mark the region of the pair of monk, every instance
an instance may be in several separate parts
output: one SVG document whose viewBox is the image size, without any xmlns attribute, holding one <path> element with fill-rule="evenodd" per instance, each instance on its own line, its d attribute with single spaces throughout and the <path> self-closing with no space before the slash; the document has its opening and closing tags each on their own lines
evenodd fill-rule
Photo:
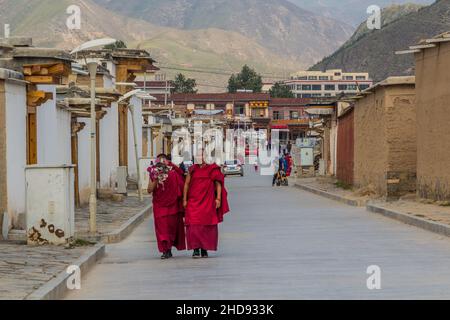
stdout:
<svg viewBox="0 0 450 320">
<path fill-rule="evenodd" d="M 172 248 L 174 247 L 178 250 L 194 250 L 193 258 L 208 258 L 208 251 L 217 251 L 218 245 L 218 226 L 223 220 L 224 215 L 230 211 L 227 200 L 227 192 L 224 185 L 224 176 L 217 164 L 206 164 L 202 156 L 201 161 L 190 168 L 186 178 L 182 170 L 168 160 L 166 155 L 161 154 L 157 158 L 156 165 L 149 168 L 150 180 L 148 188 L 148 192 L 153 195 L 153 207 L 155 228 L 159 251 L 162 253 L 162 259 L 168 259 L 172 257 Z"/>
</svg>

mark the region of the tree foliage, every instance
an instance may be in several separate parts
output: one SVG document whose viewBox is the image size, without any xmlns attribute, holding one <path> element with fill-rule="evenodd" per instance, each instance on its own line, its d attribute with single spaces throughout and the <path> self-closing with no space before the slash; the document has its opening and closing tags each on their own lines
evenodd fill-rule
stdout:
<svg viewBox="0 0 450 320">
<path fill-rule="evenodd" d="M 115 43 L 108 45 L 104 46 L 104 49 L 112 49 L 110 50 L 117 49 L 126 49 L 127 47 L 126 43 L 125 42 L 121 40 L 117 40 Z"/>
<path fill-rule="evenodd" d="M 288 86 L 281 82 L 276 82 L 270 90 L 269 92 L 271 97 L 274 98 L 294 98 L 295 96 L 294 94 Z"/>
<path fill-rule="evenodd" d="M 229 80 L 228 85 L 228 91 L 233 94 L 239 90 L 251 90 L 254 92 L 261 92 L 263 84 L 261 75 L 260 75 L 254 70 L 248 66 L 244 65 L 240 73 L 232 75 Z"/>
<path fill-rule="evenodd" d="M 197 93 L 196 86 L 197 86 L 196 81 L 195 79 L 190 78 L 186 78 L 186 76 L 180 73 L 176 76 L 174 81 L 173 82 L 173 87 L 172 93 Z"/>
</svg>

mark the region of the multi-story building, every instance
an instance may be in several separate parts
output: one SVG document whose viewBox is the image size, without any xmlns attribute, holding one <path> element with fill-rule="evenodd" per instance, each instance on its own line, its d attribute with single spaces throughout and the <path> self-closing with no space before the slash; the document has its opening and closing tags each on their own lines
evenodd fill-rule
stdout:
<svg viewBox="0 0 450 320">
<path fill-rule="evenodd" d="M 291 75 L 291 79 L 284 82 L 287 86 L 288 85 L 297 98 L 306 98 L 333 97 L 341 93 L 348 94 L 355 94 L 372 86 L 373 82 L 370 78 L 368 73 L 346 73 L 339 69 L 323 71 L 301 71 Z"/>
</svg>

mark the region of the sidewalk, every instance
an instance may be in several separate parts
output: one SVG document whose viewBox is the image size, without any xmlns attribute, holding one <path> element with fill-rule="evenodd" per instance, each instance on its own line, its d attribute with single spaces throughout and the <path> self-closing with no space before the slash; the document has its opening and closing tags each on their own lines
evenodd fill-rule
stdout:
<svg viewBox="0 0 450 320">
<path fill-rule="evenodd" d="M 335 184 L 336 180 L 330 177 L 315 177 L 313 178 L 297 178 L 294 183 L 296 187 L 328 198 L 337 201 L 353 206 L 365 206 L 369 200 L 373 198 L 373 196 L 367 195 L 363 192 L 359 194 L 351 189 L 345 189 Z"/>
<path fill-rule="evenodd" d="M 79 265 L 83 276 L 95 262 L 103 257 L 105 250 L 105 243 L 119 242 L 129 235 L 136 226 L 151 214 L 151 198 L 147 196 L 142 204 L 137 197 L 126 197 L 123 202 L 98 201 L 97 223 L 98 233 L 93 236 L 89 234 L 89 211 L 87 207 L 76 210 L 76 223 L 75 246 L 28 246 L 23 244 L 0 242 L 0 300 L 45 299 L 59 299 L 67 292 L 66 283 L 68 275 L 65 270 L 71 265 Z"/>
<path fill-rule="evenodd" d="M 116 243 L 122 240 L 141 222 L 151 214 L 151 198 L 147 196 L 141 204 L 137 197 L 126 197 L 123 202 L 115 202 L 108 200 L 99 200 L 97 212 L 97 234 L 93 235 L 89 234 L 89 207 L 81 208 L 76 210 L 76 231 L 75 238 L 98 242 L 99 241 L 106 243 Z"/>
<path fill-rule="evenodd" d="M 300 189 L 314 193 L 325 197 L 334 200 L 354 206 L 365 206 L 368 211 L 382 215 L 410 225 L 424 229 L 432 232 L 450 237 L 450 206 L 447 204 L 442 205 L 429 201 L 417 199 L 412 195 L 394 202 L 388 202 L 372 194 L 363 196 L 357 193 L 362 191 L 345 190 L 336 186 L 333 178 L 305 178 L 301 179 L 297 179 L 295 186 Z"/>
<path fill-rule="evenodd" d="M 67 267 L 73 264 L 86 253 L 90 253 L 94 247 L 92 246 L 78 247 L 71 249 L 66 249 L 61 246 L 43 246 L 35 247 L 16 244 L 0 243 L 0 300 L 20 300 L 28 298 L 34 291 L 40 288 L 50 281 L 56 278 L 59 274 L 64 273 Z"/>
</svg>

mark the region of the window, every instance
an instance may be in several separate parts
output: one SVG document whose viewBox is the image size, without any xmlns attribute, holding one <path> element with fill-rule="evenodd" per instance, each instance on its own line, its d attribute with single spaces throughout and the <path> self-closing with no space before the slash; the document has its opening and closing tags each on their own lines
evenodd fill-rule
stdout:
<svg viewBox="0 0 450 320">
<path fill-rule="evenodd" d="M 357 85 L 350 84 L 352 85 L 347 85 L 347 90 L 356 91 L 357 89 Z"/>
<path fill-rule="evenodd" d="M 325 90 L 328 91 L 334 91 L 336 90 L 336 86 L 333 84 L 334 85 L 327 84 L 329 85 L 325 85 Z"/>
<path fill-rule="evenodd" d="M 319 94 L 312 94 L 312 97 L 317 98 L 317 97 L 321 97 L 323 95 Z"/>
<path fill-rule="evenodd" d="M 206 105 L 200 104 L 202 105 L 196 105 L 195 108 L 197 110 L 202 110 L 206 109 Z"/>
<path fill-rule="evenodd" d="M 311 98 L 311 94 L 302 94 L 302 98 Z"/>
<path fill-rule="evenodd" d="M 298 111 L 290 111 L 290 118 L 291 120 L 295 120 L 299 119 L 299 115 Z"/>
<path fill-rule="evenodd" d="M 329 79 L 329 77 L 327 76 L 319 76 L 319 80 L 326 81 L 330 80 Z"/>
<path fill-rule="evenodd" d="M 273 119 L 276 120 L 283 120 L 284 116 L 283 118 L 283 113 L 279 111 L 273 111 Z"/>
<path fill-rule="evenodd" d="M 297 89 L 298 91 L 302 90 L 302 85 L 297 85 Z"/>
<path fill-rule="evenodd" d="M 322 89 L 322 85 L 312 85 L 312 90 L 315 91 L 321 91 Z"/>
<path fill-rule="evenodd" d="M 347 90 L 347 85 L 338 85 L 338 89 L 339 91 L 343 91 Z"/>
<path fill-rule="evenodd" d="M 364 76 L 356 76 L 356 80 L 366 80 L 366 77 Z"/>
<path fill-rule="evenodd" d="M 297 77 L 297 80 L 306 80 L 309 78 L 306 76 L 301 76 Z"/>
<path fill-rule="evenodd" d="M 353 76 L 345 76 L 344 79 L 347 80 L 353 80 L 354 79 Z"/>
<path fill-rule="evenodd" d="M 308 80 L 317 80 L 317 76 L 310 76 L 309 75 Z"/>
<path fill-rule="evenodd" d="M 331 93 L 327 93 L 323 95 L 326 97 L 331 97 L 332 96 Z"/>
<path fill-rule="evenodd" d="M 310 91 L 311 89 L 311 85 L 302 85 L 302 89 L 300 90 L 306 91 Z"/>
<path fill-rule="evenodd" d="M 363 90 L 368 89 L 370 86 L 367 84 L 362 84 L 361 86 L 360 84 L 360 89 Z"/>
<path fill-rule="evenodd" d="M 336 72 L 334 75 L 339 77 L 340 75 L 341 77 L 341 73 L 340 72 Z"/>
<path fill-rule="evenodd" d="M 245 113 L 245 107 L 242 105 L 238 106 L 236 106 L 235 109 L 235 114 L 238 115 L 244 115 Z"/>
</svg>

